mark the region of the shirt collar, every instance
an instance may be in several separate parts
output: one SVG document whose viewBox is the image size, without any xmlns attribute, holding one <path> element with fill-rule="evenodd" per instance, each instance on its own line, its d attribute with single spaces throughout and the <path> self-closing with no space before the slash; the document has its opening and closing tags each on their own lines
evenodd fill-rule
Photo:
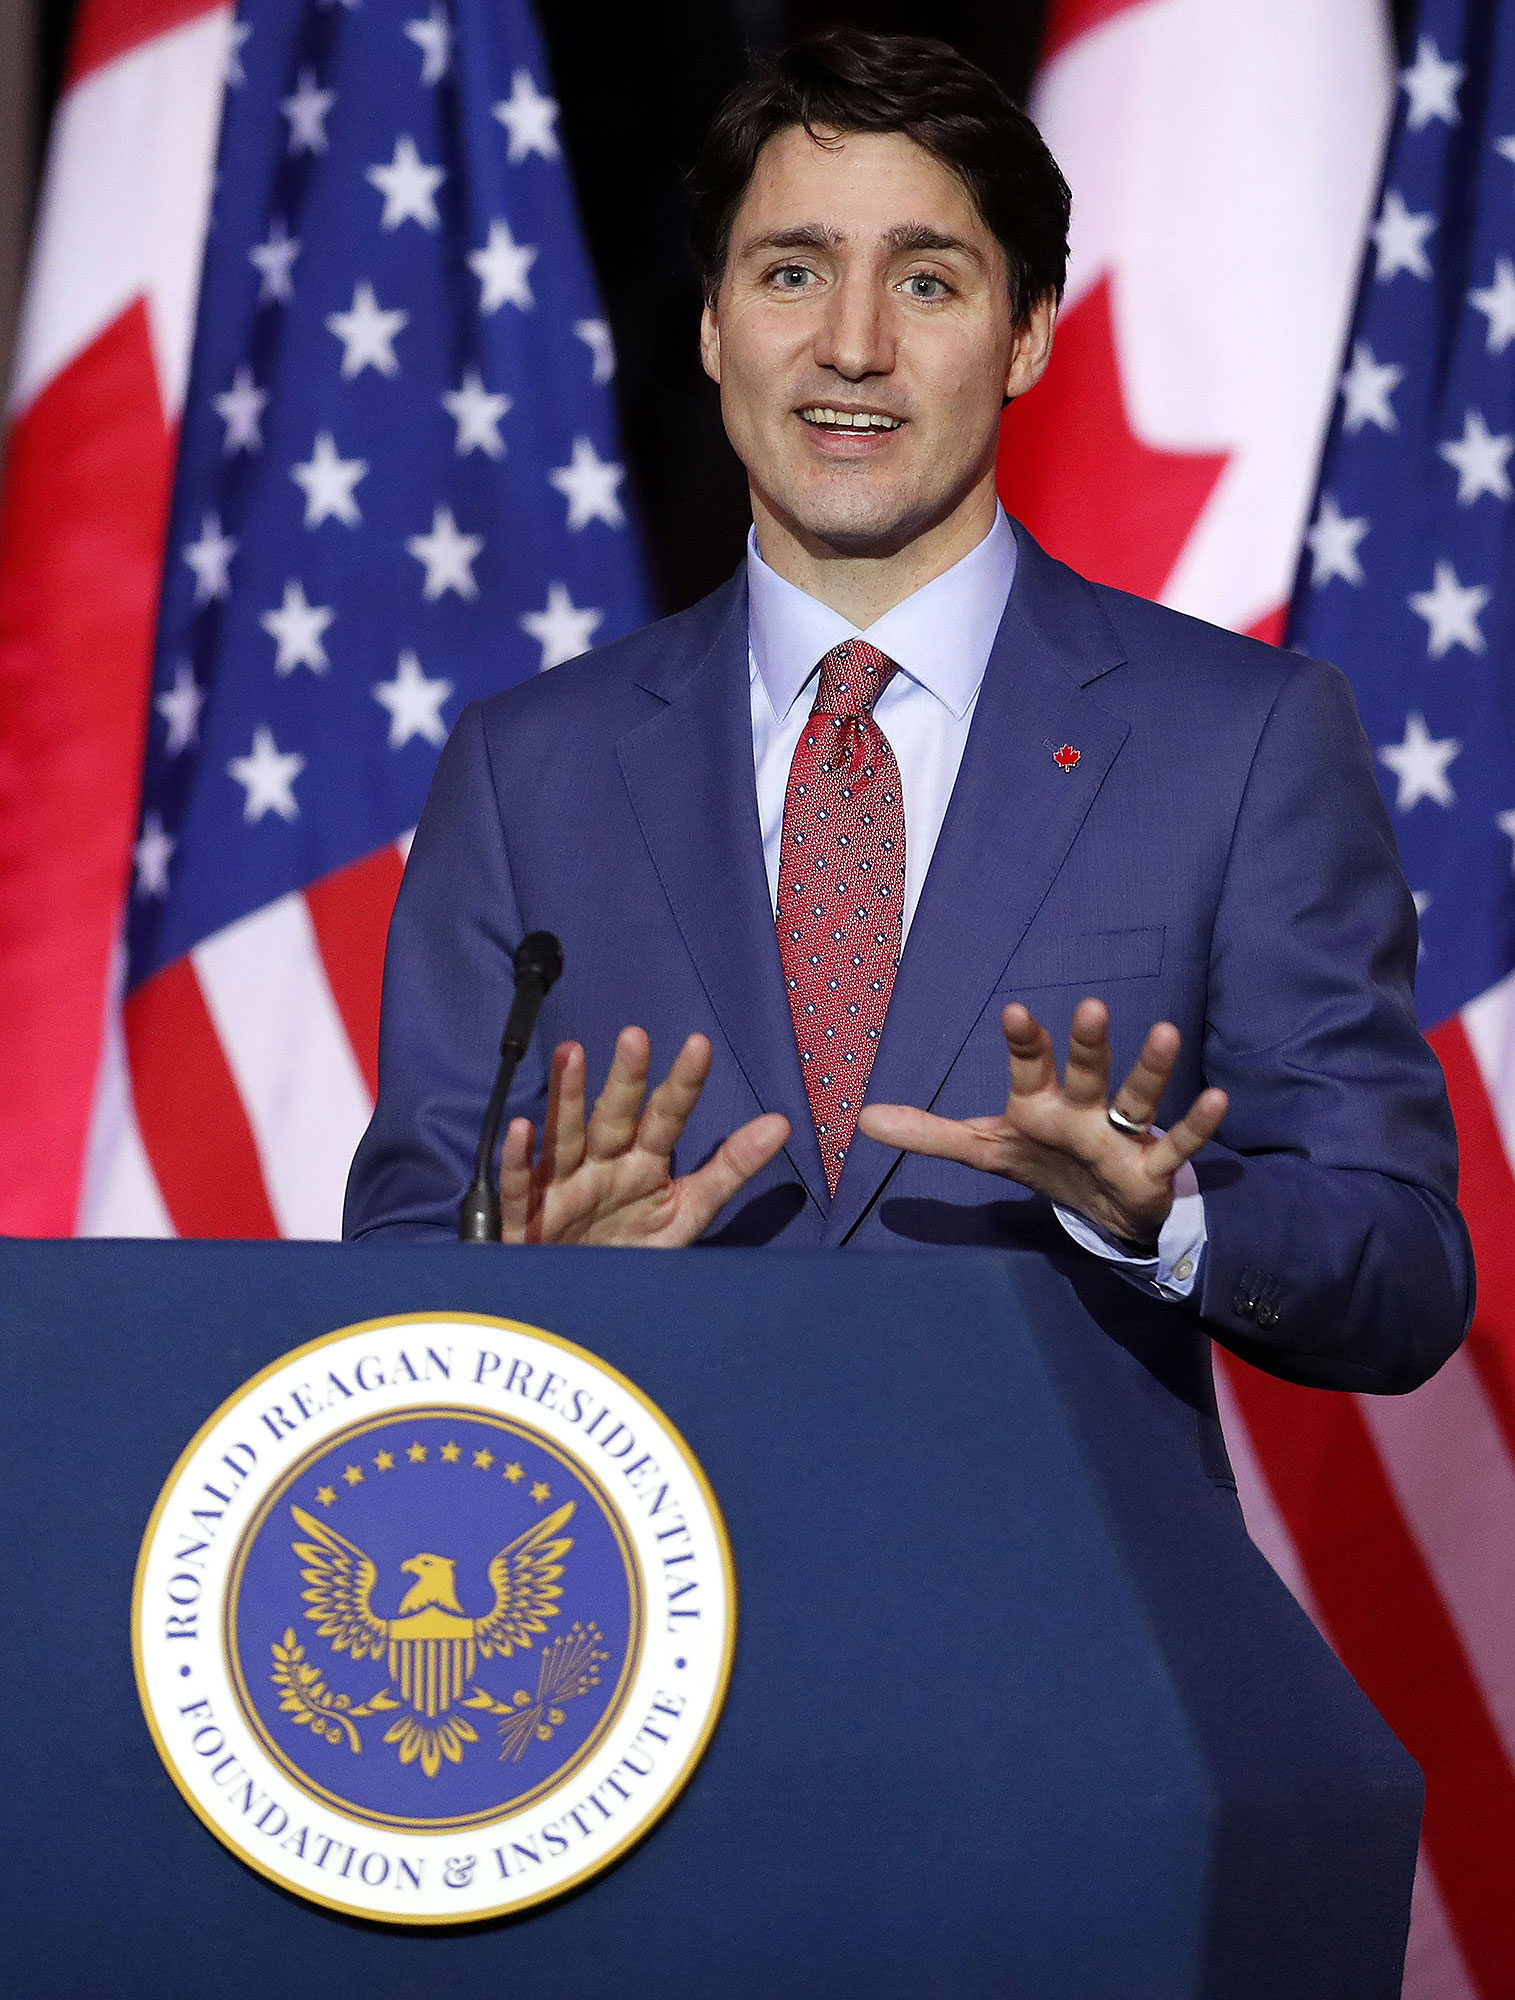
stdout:
<svg viewBox="0 0 1515 2000">
<path fill-rule="evenodd" d="M 824 653 L 845 640 L 864 636 L 961 719 L 979 689 L 1015 576 L 1018 546 L 1003 510 L 997 507 L 994 522 L 986 537 L 952 567 L 905 599 L 864 631 L 777 574 L 760 555 L 754 530 L 749 533 L 746 562 L 749 597 L 749 641 L 752 661 L 776 716 L 782 719 L 811 680 Z"/>
</svg>

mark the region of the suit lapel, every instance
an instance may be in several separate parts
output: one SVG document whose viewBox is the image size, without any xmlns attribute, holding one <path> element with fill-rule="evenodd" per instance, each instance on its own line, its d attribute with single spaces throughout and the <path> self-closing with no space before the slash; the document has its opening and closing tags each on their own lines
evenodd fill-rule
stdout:
<svg viewBox="0 0 1515 2000">
<path fill-rule="evenodd" d="M 985 676 L 954 790 L 905 946 L 867 1095 L 869 1101 L 931 1106 L 1061 865 L 1130 727 L 1088 691 L 1087 683 L 1121 662 L 1123 654 L 1095 593 L 1085 581 L 1047 557 L 1020 529 L 1017 575 Z M 859 1135 L 854 1140 L 832 1205 L 825 1241 L 839 1244 L 856 1227 L 903 1156 Z M 1053 753 L 1066 744 L 1080 753 L 1072 769 L 1061 768 Z"/>
<path fill-rule="evenodd" d="M 823 1213 L 829 1200 L 786 997 L 765 870 L 753 772 L 745 581 L 739 576 L 727 590 L 728 601 L 713 642 L 702 655 L 666 662 L 645 675 L 641 683 L 665 705 L 618 741 L 618 755 L 637 817 L 665 892 L 716 1018 L 763 1110 L 782 1112 L 792 1124 L 787 1154 Z"/>
</svg>

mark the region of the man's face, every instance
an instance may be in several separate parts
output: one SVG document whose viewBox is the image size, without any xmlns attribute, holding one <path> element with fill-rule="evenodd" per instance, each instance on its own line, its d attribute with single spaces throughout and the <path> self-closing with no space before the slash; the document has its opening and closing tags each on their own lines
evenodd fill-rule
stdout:
<svg viewBox="0 0 1515 2000">
<path fill-rule="evenodd" d="M 849 134 L 822 145 L 795 126 L 766 144 L 733 225 L 730 254 L 716 303 L 702 318 L 702 355 L 707 372 L 719 382 L 727 434 L 747 470 L 759 519 L 766 510 L 803 543 L 841 555 L 891 555 L 990 489 L 1002 399 L 1031 387 L 1045 362 L 1053 320 L 1050 300 L 1020 329 L 1013 327 L 1004 255 L 964 186 L 949 169 L 903 134 Z"/>
</svg>

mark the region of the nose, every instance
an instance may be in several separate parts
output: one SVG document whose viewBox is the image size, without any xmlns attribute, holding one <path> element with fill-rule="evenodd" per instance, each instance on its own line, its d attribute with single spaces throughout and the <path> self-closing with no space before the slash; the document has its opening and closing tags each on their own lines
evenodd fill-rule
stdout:
<svg viewBox="0 0 1515 2000">
<path fill-rule="evenodd" d="M 894 365 L 894 333 L 887 300 L 871 273 L 861 270 L 846 271 L 831 289 L 817 327 L 814 357 L 818 365 L 853 383 L 890 372 Z"/>
</svg>

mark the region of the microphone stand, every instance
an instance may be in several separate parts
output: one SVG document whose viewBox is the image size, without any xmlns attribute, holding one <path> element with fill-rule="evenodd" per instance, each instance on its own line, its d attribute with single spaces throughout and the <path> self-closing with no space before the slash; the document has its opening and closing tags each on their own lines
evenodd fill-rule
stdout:
<svg viewBox="0 0 1515 2000">
<path fill-rule="evenodd" d="M 557 938 L 548 932 L 532 932 L 522 942 L 514 956 L 515 992 L 501 1041 L 500 1061 L 484 1114 L 472 1183 L 459 1206 L 459 1240 L 468 1243 L 499 1243 L 501 1222 L 500 1201 L 494 1168 L 501 1118 L 517 1068 L 526 1051 L 544 998 L 563 970 L 562 948 Z"/>
</svg>

